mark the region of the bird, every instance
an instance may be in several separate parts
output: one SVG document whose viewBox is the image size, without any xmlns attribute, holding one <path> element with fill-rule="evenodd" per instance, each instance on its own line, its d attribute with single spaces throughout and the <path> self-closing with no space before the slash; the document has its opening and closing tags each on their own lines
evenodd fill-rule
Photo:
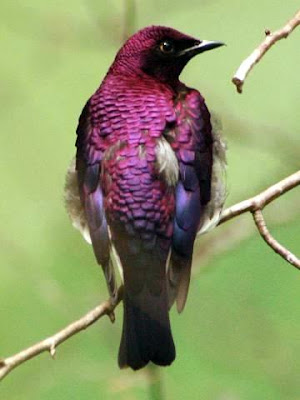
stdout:
<svg viewBox="0 0 300 400">
<path fill-rule="evenodd" d="M 199 40 L 169 27 L 159 26 L 149 26 L 135 33 L 121 47 L 100 86 L 86 103 L 80 116 L 77 129 L 76 156 L 68 170 L 66 181 L 66 205 L 74 225 L 92 246 L 97 261 L 102 267 L 111 299 L 115 302 L 117 295 L 117 283 L 115 267 L 119 267 L 124 286 L 123 299 L 123 326 L 118 358 L 119 367 L 139 370 L 151 362 L 160 366 L 168 366 L 175 360 L 176 352 L 170 325 L 169 310 L 176 301 L 178 313 L 182 311 L 186 302 L 189 287 L 194 244 L 197 235 L 216 225 L 220 217 L 225 197 L 224 169 L 226 164 L 224 143 L 218 131 L 212 128 L 212 119 L 203 97 L 196 89 L 190 88 L 179 80 L 179 76 L 185 66 L 194 56 L 223 45 L 220 41 Z"/>
</svg>

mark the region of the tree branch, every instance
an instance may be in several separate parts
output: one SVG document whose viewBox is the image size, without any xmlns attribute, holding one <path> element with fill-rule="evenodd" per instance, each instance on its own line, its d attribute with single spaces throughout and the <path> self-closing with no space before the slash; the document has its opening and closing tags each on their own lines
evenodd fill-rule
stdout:
<svg viewBox="0 0 300 400">
<path fill-rule="evenodd" d="M 259 209 L 252 213 L 253 215 L 254 221 L 260 234 L 267 244 L 277 253 L 282 256 L 285 260 L 298 269 L 300 269 L 300 260 L 292 253 L 280 244 L 276 240 L 270 233 L 267 227 L 261 210 Z"/>
<path fill-rule="evenodd" d="M 227 208 L 222 214 L 219 225 L 246 212 L 251 212 L 253 215 L 254 221 L 260 234 L 269 246 L 277 253 L 282 256 L 285 260 L 298 269 L 300 269 L 300 260 L 288 250 L 281 245 L 273 238 L 268 230 L 262 214 L 263 208 L 283 194 L 294 188 L 300 184 L 300 169 L 299 171 L 291 175 L 265 190 L 256 196 Z"/>
<path fill-rule="evenodd" d="M 218 225 L 219 225 L 239 215 L 249 211 L 251 212 L 258 209 L 262 210 L 268 204 L 282 195 L 300 184 L 300 170 L 278 182 L 259 194 L 249 199 L 236 204 L 224 210 Z"/>
<path fill-rule="evenodd" d="M 15 354 L 0 361 L 0 381 L 16 367 L 48 350 L 53 359 L 58 346 L 69 338 L 87 328 L 105 315 L 109 316 L 112 322 L 114 321 L 114 310 L 122 299 L 123 295 L 123 287 L 121 286 L 118 291 L 116 302 L 109 300 L 102 303 L 76 321 L 70 324 L 55 334 Z M 267 189 L 260 194 L 226 209 L 222 214 L 219 225 L 247 212 L 251 212 L 256 225 L 261 235 L 270 247 L 277 253 L 281 255 L 284 259 L 297 268 L 300 268 L 300 263 L 299 259 L 281 245 L 272 237 L 267 228 L 264 220 L 261 211 L 265 206 L 296 186 L 300 184 L 300 170 Z"/>
<path fill-rule="evenodd" d="M 16 367 L 46 351 L 48 351 L 53 359 L 55 357 L 56 347 L 72 336 L 84 330 L 94 323 L 99 319 L 105 315 L 108 315 L 112 322 L 114 322 L 114 310 L 122 299 L 123 295 L 123 287 L 121 286 L 118 291 L 116 301 L 112 302 L 111 299 L 102 303 L 93 309 L 76 321 L 70 324 L 55 334 L 7 358 L 0 361 L 0 380 L 2 379 Z"/>
<path fill-rule="evenodd" d="M 300 9 L 294 16 L 294 17 L 289 20 L 284 27 L 272 33 L 268 30 L 265 31 L 266 37 L 262 43 L 252 52 L 250 56 L 243 61 L 232 79 L 232 81 L 235 85 L 239 93 L 242 93 L 243 84 L 247 76 L 254 66 L 257 63 L 261 60 L 264 55 L 275 43 L 284 38 L 287 38 L 290 34 L 300 23 Z"/>
</svg>

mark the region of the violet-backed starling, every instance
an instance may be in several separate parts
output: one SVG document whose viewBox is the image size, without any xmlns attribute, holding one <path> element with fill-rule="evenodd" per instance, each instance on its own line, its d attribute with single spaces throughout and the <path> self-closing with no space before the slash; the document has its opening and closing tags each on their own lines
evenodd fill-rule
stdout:
<svg viewBox="0 0 300 400">
<path fill-rule="evenodd" d="M 170 365 L 175 358 L 175 348 L 170 327 L 169 309 L 176 300 L 178 312 L 183 310 L 186 300 L 189 286 L 194 242 L 197 234 L 217 223 L 224 201 L 224 187 L 221 175 L 225 162 L 224 147 L 218 135 L 212 128 L 210 114 L 201 95 L 197 90 L 189 88 L 179 81 L 179 75 L 189 60 L 196 55 L 221 46 L 221 42 L 199 40 L 167 27 L 151 26 L 136 33 L 122 46 L 102 83 L 86 104 L 81 114 L 77 130 L 76 159 L 68 171 L 66 187 L 66 201 L 73 223 L 82 233 L 86 240 L 92 244 L 96 259 L 103 269 L 110 295 L 114 299 L 117 292 L 114 264 L 118 264 L 124 284 L 124 316 L 122 337 L 119 352 L 119 367 L 128 366 L 135 370 L 142 368 L 150 361 L 159 365 Z"/>
</svg>

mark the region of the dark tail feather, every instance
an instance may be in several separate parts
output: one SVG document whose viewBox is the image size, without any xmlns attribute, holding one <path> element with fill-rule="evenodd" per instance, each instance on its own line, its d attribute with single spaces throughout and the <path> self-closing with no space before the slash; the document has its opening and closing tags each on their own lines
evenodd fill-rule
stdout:
<svg viewBox="0 0 300 400">
<path fill-rule="evenodd" d="M 126 287 L 125 287 L 123 303 L 124 303 L 124 313 L 122 337 L 119 352 L 119 363 L 120 369 L 128 366 L 135 370 L 142 368 L 150 361 L 158 365 L 164 366 L 169 365 L 175 360 L 175 348 L 172 336 L 168 312 L 168 304 L 166 290 L 164 290 L 158 295 L 151 294 L 145 286 L 141 293 L 131 296 L 126 293 Z"/>
<path fill-rule="evenodd" d="M 190 281 L 191 271 L 192 257 L 185 257 L 178 254 L 173 250 L 171 255 L 168 272 L 168 290 L 169 308 L 171 308 L 176 299 L 177 306 L 177 310 L 179 313 L 183 311 L 187 298 Z"/>
</svg>

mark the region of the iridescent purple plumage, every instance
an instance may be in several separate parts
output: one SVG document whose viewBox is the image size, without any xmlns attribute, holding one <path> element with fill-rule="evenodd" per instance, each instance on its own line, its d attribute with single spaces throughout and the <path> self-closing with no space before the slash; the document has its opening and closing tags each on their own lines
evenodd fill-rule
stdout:
<svg viewBox="0 0 300 400">
<path fill-rule="evenodd" d="M 111 296 L 116 296 L 116 285 L 110 252 L 113 245 L 120 260 L 124 277 L 124 316 L 123 331 L 119 354 L 119 365 L 139 369 L 151 361 L 160 365 L 168 365 L 175 359 L 175 349 L 170 328 L 168 309 L 176 299 L 179 312 L 185 305 L 189 282 L 194 241 L 207 205 L 211 199 L 211 186 L 213 163 L 213 136 L 209 113 L 199 92 L 180 83 L 178 77 L 185 64 L 197 53 L 219 46 L 220 42 L 202 42 L 169 28 L 161 27 L 149 27 L 135 34 L 121 49 L 100 87 L 87 103 L 81 115 L 78 127 L 76 166 L 81 203 L 84 209 L 95 254 L 104 271 Z"/>
</svg>

